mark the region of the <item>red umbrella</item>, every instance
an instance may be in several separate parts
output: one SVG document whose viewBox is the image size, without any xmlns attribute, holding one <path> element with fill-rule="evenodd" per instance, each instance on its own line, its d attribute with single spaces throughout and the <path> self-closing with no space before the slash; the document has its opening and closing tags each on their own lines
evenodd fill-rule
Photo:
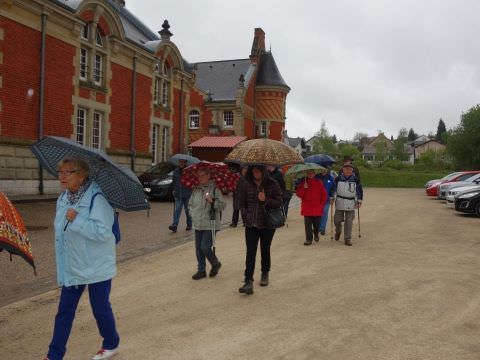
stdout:
<svg viewBox="0 0 480 360">
<path fill-rule="evenodd" d="M 218 188 L 224 192 L 231 192 L 235 190 L 237 182 L 241 175 L 231 170 L 225 163 L 217 163 L 205 161 L 202 161 L 198 163 L 187 167 L 183 170 L 181 178 L 181 183 L 188 188 L 193 188 L 199 184 L 197 175 L 197 171 L 202 168 L 208 168 L 211 174 L 211 178 L 215 183 Z"/>
<path fill-rule="evenodd" d="M 0 192 L 0 252 L 4 249 L 10 253 L 10 257 L 13 254 L 21 256 L 34 268 L 34 272 L 36 272 L 32 253 L 31 244 L 28 237 L 24 223 L 20 215 L 4 193 Z"/>
</svg>

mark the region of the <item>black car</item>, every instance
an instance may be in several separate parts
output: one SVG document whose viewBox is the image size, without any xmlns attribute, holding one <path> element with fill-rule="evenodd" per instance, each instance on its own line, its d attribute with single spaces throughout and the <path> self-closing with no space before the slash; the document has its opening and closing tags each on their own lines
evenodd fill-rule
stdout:
<svg viewBox="0 0 480 360">
<path fill-rule="evenodd" d="M 476 190 L 478 191 L 473 191 L 460 194 L 455 197 L 455 210 L 466 213 L 474 214 L 478 217 L 480 217 L 480 191 Z"/>
<path fill-rule="evenodd" d="M 157 164 L 152 166 L 139 176 L 139 179 L 143 186 L 145 194 L 151 199 L 160 199 L 173 200 L 173 171 L 176 167 L 174 165 L 168 162 L 161 162 Z"/>
</svg>

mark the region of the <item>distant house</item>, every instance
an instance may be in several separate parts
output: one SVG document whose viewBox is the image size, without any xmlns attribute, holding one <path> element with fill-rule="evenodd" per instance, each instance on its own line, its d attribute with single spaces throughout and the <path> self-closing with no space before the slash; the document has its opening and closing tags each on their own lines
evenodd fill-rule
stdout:
<svg viewBox="0 0 480 360">
<path fill-rule="evenodd" d="M 284 139 L 284 143 L 285 143 L 291 147 L 294 148 L 297 153 L 303 156 L 305 156 L 307 152 L 307 145 L 305 139 L 300 137 L 292 138 L 291 138 L 287 136 Z"/>
<path fill-rule="evenodd" d="M 386 149 L 386 157 L 390 159 L 390 154 L 394 147 L 394 143 L 389 139 L 382 133 L 372 139 L 371 138 L 364 138 L 367 139 L 371 139 L 370 141 L 363 146 L 362 152 L 362 156 L 363 160 L 368 161 L 374 161 L 385 160 L 383 159 L 378 159 L 378 155 L 377 152 L 379 145 L 381 142 L 385 143 Z"/>
<path fill-rule="evenodd" d="M 413 164 L 422 154 L 428 150 L 432 150 L 436 152 L 445 150 L 446 146 L 435 140 L 426 138 L 428 139 L 424 142 L 420 142 L 416 140 L 410 144 L 409 158 L 409 162 Z"/>
<path fill-rule="evenodd" d="M 306 152 L 310 154 L 313 153 L 314 145 L 318 137 L 316 136 L 314 136 L 312 137 L 306 141 Z"/>
</svg>

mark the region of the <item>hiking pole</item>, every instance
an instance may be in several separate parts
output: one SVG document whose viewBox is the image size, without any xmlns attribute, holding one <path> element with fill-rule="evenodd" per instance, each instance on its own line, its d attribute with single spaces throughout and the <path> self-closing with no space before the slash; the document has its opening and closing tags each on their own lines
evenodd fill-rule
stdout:
<svg viewBox="0 0 480 360">
<path fill-rule="evenodd" d="M 333 204 L 334 206 L 333 202 L 330 206 L 330 210 L 331 226 L 331 230 L 330 228 L 331 236 L 331 240 L 333 240 L 333 228 L 334 224 L 333 213 Z"/>
<path fill-rule="evenodd" d="M 361 238 L 360 225 L 361 227 L 360 222 L 360 209 L 361 208 L 357 207 L 358 219 L 358 237 Z"/>
</svg>

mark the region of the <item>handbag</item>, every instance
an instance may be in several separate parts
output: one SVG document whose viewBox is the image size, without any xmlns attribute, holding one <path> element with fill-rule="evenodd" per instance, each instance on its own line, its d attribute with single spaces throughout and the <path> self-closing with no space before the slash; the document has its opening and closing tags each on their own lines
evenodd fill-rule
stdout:
<svg viewBox="0 0 480 360">
<path fill-rule="evenodd" d="M 277 228 L 281 227 L 285 225 L 285 215 L 284 210 L 282 206 L 278 207 L 280 208 L 272 208 L 272 209 L 264 207 L 266 216 L 266 223 L 269 228 Z"/>
</svg>

